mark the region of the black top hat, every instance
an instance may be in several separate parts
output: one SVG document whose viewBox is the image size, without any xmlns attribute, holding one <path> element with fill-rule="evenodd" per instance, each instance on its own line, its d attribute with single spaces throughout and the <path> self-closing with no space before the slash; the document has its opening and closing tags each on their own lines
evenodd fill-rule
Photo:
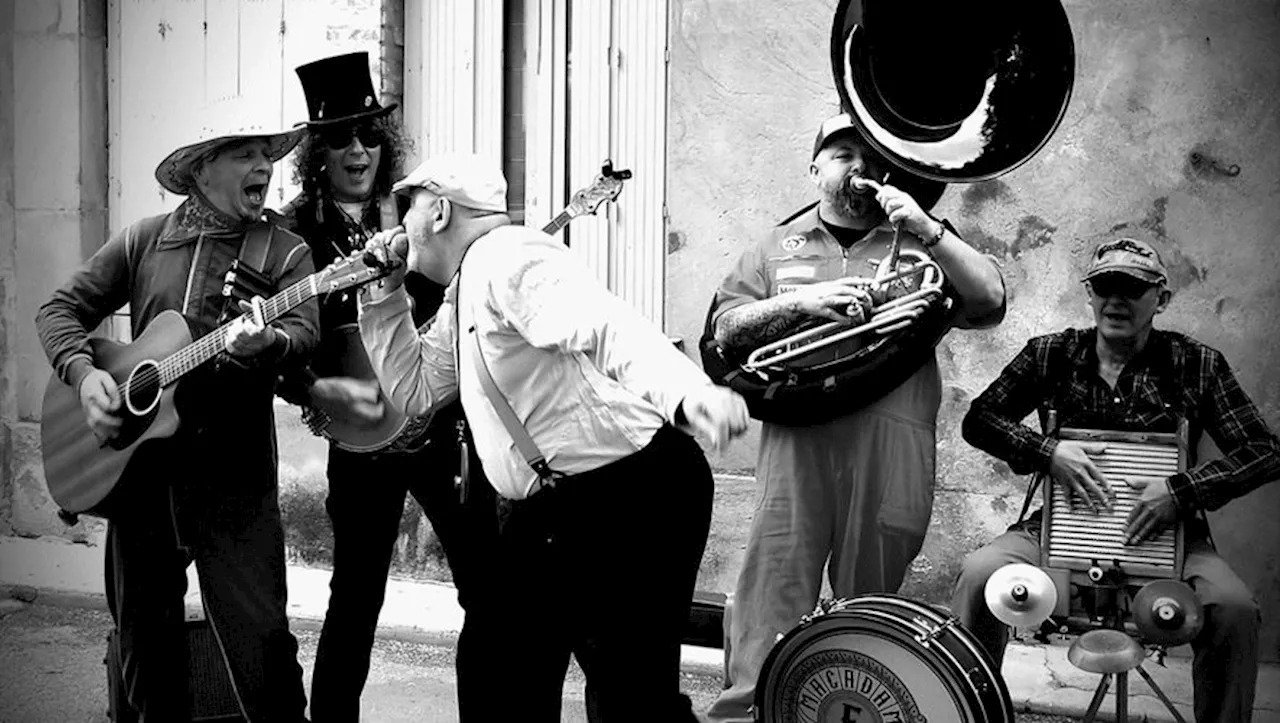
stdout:
<svg viewBox="0 0 1280 723">
<path fill-rule="evenodd" d="M 380 105 L 373 87 L 367 53 L 363 51 L 325 58 L 299 66 L 295 71 L 301 81 L 308 108 L 309 120 L 304 124 L 311 128 L 381 116 L 393 111 L 398 104 L 392 103 L 385 107 Z"/>
</svg>

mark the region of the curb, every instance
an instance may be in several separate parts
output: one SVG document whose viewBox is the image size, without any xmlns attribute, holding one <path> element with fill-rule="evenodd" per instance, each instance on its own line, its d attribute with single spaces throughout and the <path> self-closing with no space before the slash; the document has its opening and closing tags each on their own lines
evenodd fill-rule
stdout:
<svg viewBox="0 0 1280 723">
<path fill-rule="evenodd" d="M 0 584 L 0 600 L 19 597 L 10 594 L 16 589 L 34 590 L 35 597 L 24 604 L 106 611 L 108 607 L 105 595 L 99 594 L 36 588 L 20 585 Z M 378 625 L 375 634 L 376 639 L 441 647 L 454 647 L 458 638 L 458 632 L 449 630 L 431 630 L 402 625 Z M 723 679 L 722 663 L 710 660 L 712 654 L 719 658 L 721 650 L 691 646 L 683 646 L 681 672 L 686 674 Z M 323 628 L 323 618 L 307 615 L 289 615 L 290 629 L 317 633 Z"/>
</svg>

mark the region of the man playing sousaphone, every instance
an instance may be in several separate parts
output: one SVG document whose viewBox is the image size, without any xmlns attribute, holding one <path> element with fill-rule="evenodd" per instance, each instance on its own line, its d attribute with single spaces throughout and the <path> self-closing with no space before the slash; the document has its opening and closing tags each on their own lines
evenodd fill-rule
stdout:
<svg viewBox="0 0 1280 723">
<path fill-rule="evenodd" d="M 1063 331 L 1031 339 L 988 388 L 974 400 L 963 422 L 963 434 L 967 442 L 1008 463 L 1015 473 L 1047 472 L 1084 506 L 1096 510 L 1112 505 L 1113 491 L 1089 455 L 1105 445 L 1051 438 L 1021 423 L 1031 411 L 1040 411 L 1042 422 L 1052 408 L 1062 427 L 1171 433 L 1185 417 L 1193 434 L 1208 433 L 1224 457 L 1188 466 L 1187 471 L 1147 483 L 1124 531 L 1131 544 L 1151 538 L 1179 519 L 1187 522 L 1183 577 L 1204 605 L 1204 627 L 1192 642 L 1195 717 L 1201 723 L 1250 720 L 1258 670 L 1260 611 L 1251 591 L 1214 549 L 1203 514 L 1280 477 L 1280 443 L 1236 379 L 1223 354 L 1182 334 L 1153 329 L 1153 318 L 1170 303 L 1166 269 L 1156 249 L 1142 240 L 1121 238 L 1097 246 L 1084 279 L 1096 327 Z M 984 592 L 988 577 L 1008 563 L 1039 563 L 1042 514 L 1041 509 L 966 557 L 953 594 L 951 609 L 1000 664 L 1009 633 L 987 607 Z"/>
<path fill-rule="evenodd" d="M 930 348 L 905 379 L 865 405 L 813 410 L 812 420 L 794 425 L 764 422 L 756 471 L 762 499 L 753 519 L 731 619 L 727 663 L 731 684 L 707 713 L 712 721 L 748 721 L 758 676 L 774 640 L 797 624 L 818 601 L 825 564 L 835 597 L 896 591 L 922 544 L 931 513 L 935 468 L 935 421 L 941 398 L 941 382 L 936 358 Z M 982 328 L 1000 323 L 1006 309 L 1002 275 L 993 260 L 970 247 L 949 225 L 934 218 L 893 177 L 912 180 L 867 145 L 847 114 L 824 121 L 816 137 L 809 174 L 822 196 L 818 205 L 771 230 L 747 249 L 719 287 L 712 310 L 715 338 L 727 353 L 750 351 L 813 318 L 855 324 L 871 314 L 893 285 L 873 285 L 878 262 L 892 255 L 896 238 L 902 255 L 913 254 L 937 262 L 955 305 L 950 324 L 962 328 Z"/>
</svg>

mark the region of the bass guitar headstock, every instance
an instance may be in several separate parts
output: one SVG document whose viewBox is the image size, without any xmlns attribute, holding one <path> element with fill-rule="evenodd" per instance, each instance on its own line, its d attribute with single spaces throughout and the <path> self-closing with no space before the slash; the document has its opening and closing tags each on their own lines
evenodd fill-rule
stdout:
<svg viewBox="0 0 1280 723">
<path fill-rule="evenodd" d="M 605 159 L 601 171 L 590 185 L 577 191 L 564 211 L 572 217 L 596 213 L 603 203 L 614 200 L 619 196 L 624 182 L 632 177 L 632 171 L 627 169 L 615 170 L 611 160 Z"/>
</svg>

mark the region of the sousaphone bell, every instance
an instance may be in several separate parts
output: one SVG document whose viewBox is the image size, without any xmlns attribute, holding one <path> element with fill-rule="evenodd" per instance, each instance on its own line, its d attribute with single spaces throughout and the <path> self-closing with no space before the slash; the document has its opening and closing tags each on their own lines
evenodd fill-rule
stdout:
<svg viewBox="0 0 1280 723">
<path fill-rule="evenodd" d="M 916 177 L 947 183 L 993 179 L 1025 163 L 1045 145 L 1065 115 L 1074 83 L 1074 41 L 1066 13 L 1059 0 L 997 0 L 976 5 L 945 0 L 839 0 L 830 43 L 831 64 L 843 111 L 848 113 L 866 141 L 890 161 Z"/>
</svg>

